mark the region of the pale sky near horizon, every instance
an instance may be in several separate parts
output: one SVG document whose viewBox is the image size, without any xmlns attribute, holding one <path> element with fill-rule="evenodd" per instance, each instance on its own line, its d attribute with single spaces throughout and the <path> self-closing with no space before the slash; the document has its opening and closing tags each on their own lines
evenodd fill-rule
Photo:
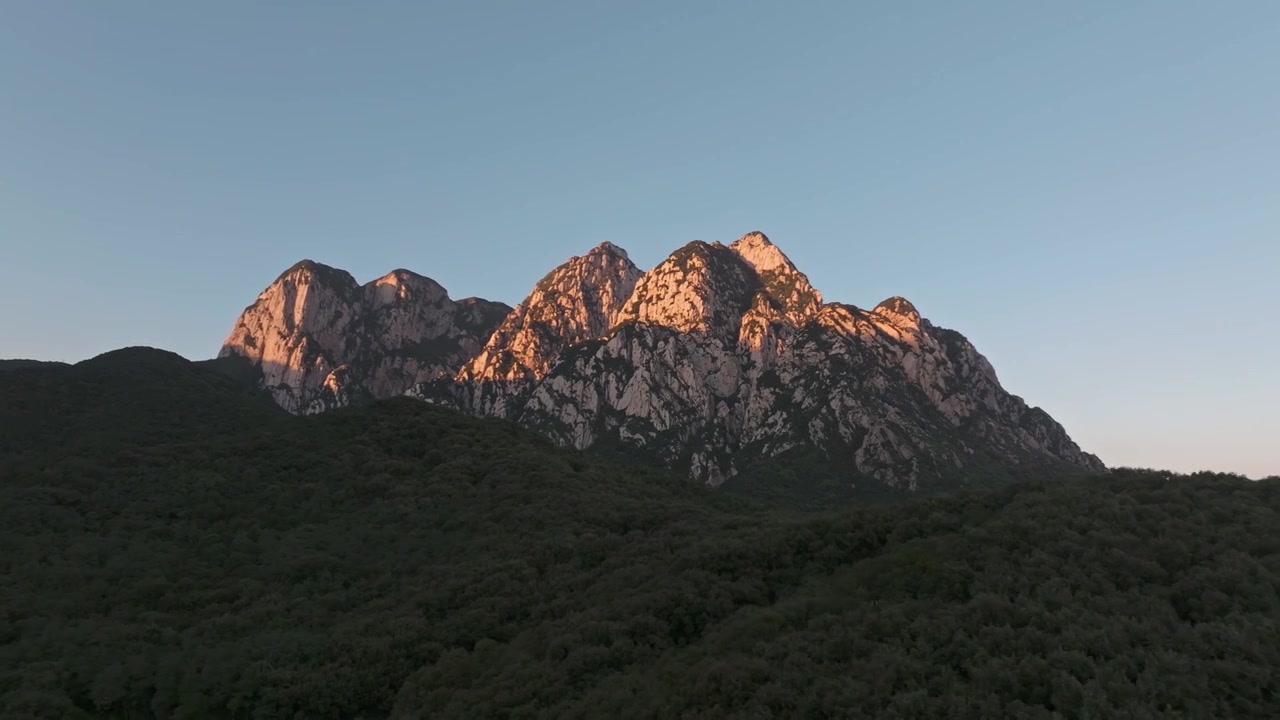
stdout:
<svg viewBox="0 0 1280 720">
<path fill-rule="evenodd" d="M 76 361 L 124 345 L 153 344 L 196 359 L 214 355 L 237 314 L 281 271 L 304 256 L 349 270 L 362 282 L 401 266 L 435 278 L 456 297 L 476 295 L 515 304 L 550 268 L 606 239 L 623 247 L 646 269 L 690 239 L 726 241 L 759 228 L 788 254 L 828 299 L 870 307 L 891 294 L 907 296 L 931 321 L 963 332 L 993 362 L 1006 388 L 1054 415 L 1080 444 L 1109 464 L 1280 475 L 1280 194 L 1280 3 L 1272 2 L 552 2 L 79 2 L 14 0 L 0 12 L 0 356 Z"/>
</svg>

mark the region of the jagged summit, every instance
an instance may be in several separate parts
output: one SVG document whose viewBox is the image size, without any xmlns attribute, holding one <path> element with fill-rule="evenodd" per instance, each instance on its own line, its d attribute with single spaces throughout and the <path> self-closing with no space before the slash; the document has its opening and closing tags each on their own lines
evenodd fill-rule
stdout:
<svg viewBox="0 0 1280 720">
<path fill-rule="evenodd" d="M 913 304 L 901 296 L 893 296 L 881 302 L 874 308 L 874 312 L 896 320 L 903 321 L 911 325 L 918 325 L 921 319 L 921 315 Z"/>
<path fill-rule="evenodd" d="M 879 303 L 875 308 L 876 311 L 885 310 L 899 314 L 910 315 L 919 315 L 917 308 L 907 299 L 900 296 L 893 296 Z"/>
<path fill-rule="evenodd" d="M 361 286 L 349 273 L 311 260 L 297 262 L 259 295 L 257 301 L 244 310 L 219 352 L 219 357 L 243 357 L 261 375 L 260 383 L 284 409 L 297 413 L 316 412 L 370 398 L 404 393 L 418 382 L 443 374 L 452 374 L 460 364 L 473 355 L 510 307 L 482 300 L 455 304 L 442 286 L 429 278 L 400 268 Z"/>
<path fill-rule="evenodd" d="M 305 260 L 268 288 L 239 320 L 222 353 L 250 358 L 277 402 L 294 412 L 309 412 L 404 392 L 478 414 L 505 417 L 542 432 L 561 444 L 584 448 L 604 443 L 629 447 L 713 485 L 786 452 L 816 452 L 853 481 L 913 489 L 954 480 L 972 469 L 1001 465 L 1014 474 L 1050 463 L 1100 469 L 1098 459 L 1080 450 L 1056 421 L 1002 389 L 990 364 L 961 334 L 931 325 L 908 300 L 893 296 L 868 311 L 842 303 L 827 303 L 806 277 L 763 232 L 751 232 L 728 244 L 695 241 L 682 245 L 646 273 L 637 268 L 623 249 L 605 241 L 548 272 L 516 308 L 480 300 L 455 302 L 437 282 L 402 269 L 359 287 L 345 272 Z"/>
<path fill-rule="evenodd" d="M 320 283 L 335 289 L 368 288 L 389 283 L 441 287 L 434 280 L 421 274 L 405 268 L 397 268 L 379 277 L 362 284 L 357 281 L 348 271 L 310 259 L 304 259 L 295 263 L 278 276 L 273 285 L 283 282 L 301 283 L 310 286 Z"/>
<path fill-rule="evenodd" d="M 374 305 L 384 306 L 415 301 L 428 305 L 436 306 L 450 302 L 447 290 L 433 279 L 405 269 L 396 269 L 379 278 L 366 283 L 362 288 L 365 298 Z"/>
<path fill-rule="evenodd" d="M 757 231 L 746 234 L 727 246 L 736 253 L 748 264 L 758 272 L 767 272 L 781 267 L 794 268 L 791 262 L 779 248 L 771 242 L 765 234 Z"/>
<path fill-rule="evenodd" d="M 629 256 L 626 250 L 608 241 L 604 241 L 597 245 L 588 252 L 588 256 L 595 255 L 606 255 L 615 256 L 629 260 Z"/>
<path fill-rule="evenodd" d="M 541 278 L 533 290 L 501 323 L 477 355 L 459 369 L 458 380 L 465 383 L 530 382 L 543 376 L 561 353 L 574 344 L 601 335 L 616 323 L 619 308 L 631 293 L 641 273 L 621 248 L 605 241 L 584 255 L 571 258 Z M 499 412 L 486 404 L 487 393 L 466 397 L 463 404 L 475 411 Z"/>
<path fill-rule="evenodd" d="M 434 280 L 411 270 L 403 268 L 397 268 L 387 273 L 373 282 L 385 280 L 394 280 L 400 282 L 420 282 L 424 281 L 436 284 Z"/>
<path fill-rule="evenodd" d="M 759 281 L 749 266 L 742 262 L 737 254 L 720 244 L 693 241 L 679 248 L 658 265 L 641 277 L 618 315 L 618 322 L 632 321 L 663 326 L 683 332 L 729 333 L 736 337 L 741 314 L 748 306 Z"/>
<path fill-rule="evenodd" d="M 355 287 L 359 285 L 352 275 L 346 271 L 309 259 L 304 259 L 295 263 L 277 277 L 276 282 L 284 281 L 292 277 L 306 277 L 315 278 L 332 285 L 344 287 Z"/>
<path fill-rule="evenodd" d="M 793 324 L 802 324 L 816 315 L 823 302 L 821 294 L 811 285 L 806 275 L 798 270 L 789 258 L 762 232 L 756 231 L 744 235 L 727 247 L 754 271 L 762 287 L 770 299 Z"/>
<path fill-rule="evenodd" d="M 305 258 L 298 261 L 281 273 L 279 277 L 283 277 L 292 273 L 295 271 L 300 270 L 308 272 L 333 271 L 337 269 L 309 258 Z"/>
</svg>

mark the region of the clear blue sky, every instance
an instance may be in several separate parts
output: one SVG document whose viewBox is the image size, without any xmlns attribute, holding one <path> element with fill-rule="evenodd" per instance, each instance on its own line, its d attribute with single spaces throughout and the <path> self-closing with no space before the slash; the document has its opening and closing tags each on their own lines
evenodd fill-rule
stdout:
<svg viewBox="0 0 1280 720">
<path fill-rule="evenodd" d="M 1280 3 L 1276 2 L 612 2 L 14 2 L 0 8 L 0 354 L 75 361 L 128 343 L 162 346 L 196 359 L 213 356 L 238 312 L 284 268 L 304 256 L 348 269 L 362 282 L 401 265 L 435 278 L 457 296 L 477 295 L 516 303 L 547 269 L 605 239 L 622 245 L 646 268 L 691 238 L 729 241 L 754 228 L 767 232 L 831 299 L 869 307 L 890 294 L 906 295 L 934 322 L 963 331 L 991 359 L 1008 389 L 1045 408 L 1107 463 L 1280 475 Z"/>
</svg>

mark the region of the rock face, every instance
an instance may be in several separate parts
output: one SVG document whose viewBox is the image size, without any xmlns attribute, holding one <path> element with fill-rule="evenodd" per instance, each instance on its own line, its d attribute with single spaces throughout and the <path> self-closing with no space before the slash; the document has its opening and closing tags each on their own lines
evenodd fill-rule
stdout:
<svg viewBox="0 0 1280 720">
<path fill-rule="evenodd" d="M 881 485 L 915 491 L 995 462 L 1007 467 L 1054 463 L 1101 470 L 1100 460 L 1082 451 L 1051 417 L 1003 390 L 990 363 L 960 333 L 933 326 L 905 298 L 891 297 L 870 310 L 824 301 L 808 280 L 766 236 L 757 231 L 730 244 L 691 242 L 643 274 L 620 248 L 605 243 L 553 270 L 499 323 L 499 305 L 477 301 L 455 303 L 432 281 L 400 271 L 361 287 L 342 272 L 305 263 L 284 274 L 242 317 L 223 352 L 241 354 L 263 364 L 264 381 L 284 407 L 303 413 L 355 401 L 355 389 L 374 398 L 402 392 L 478 414 L 508 418 L 576 448 L 604 445 L 632 448 L 709 484 L 719 484 L 751 464 L 804 448 Z"/>
<path fill-rule="evenodd" d="M 452 376 L 463 362 L 475 354 L 510 308 L 503 304 L 472 298 L 454 301 L 437 282 L 406 270 L 397 270 L 361 286 L 348 273 L 311 261 L 302 261 L 283 273 L 241 315 L 218 356 L 240 356 L 250 361 L 261 373 L 261 383 L 282 407 L 293 413 L 314 413 L 371 398 L 385 398 L 404 393 L 416 384 L 437 376 Z"/>
</svg>

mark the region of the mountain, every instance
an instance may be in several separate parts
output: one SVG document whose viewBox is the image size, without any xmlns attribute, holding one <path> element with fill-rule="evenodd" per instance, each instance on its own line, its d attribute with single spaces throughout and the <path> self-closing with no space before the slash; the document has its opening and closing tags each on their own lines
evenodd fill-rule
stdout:
<svg viewBox="0 0 1280 720">
<path fill-rule="evenodd" d="M 58 366 L 65 366 L 66 363 L 51 361 L 44 361 L 28 359 L 5 359 L 0 361 L 0 372 L 19 369 L 23 369 L 35 367 Z"/>
<path fill-rule="evenodd" d="M 549 372 L 567 350 L 576 345 L 600 336 L 616 325 L 620 307 L 631 295 L 642 273 L 631 261 L 626 252 L 608 242 L 598 245 L 584 256 L 572 258 L 542 278 L 527 298 L 509 313 L 478 354 L 464 365 L 455 378 L 448 378 L 443 385 L 444 395 L 453 399 L 454 404 L 477 414 L 509 416 L 518 411 L 507 403 L 518 400 Z"/>
<path fill-rule="evenodd" d="M 234 363 L 191 363 L 164 351 L 134 347 L 67 367 L 37 367 L 0 374 L 1 407 L 0 451 L 0 718 L 313 718 L 992 717 L 1273 718 L 1280 716 L 1280 478 L 1256 482 L 1233 476 L 1120 470 L 1100 479 L 1070 479 L 804 514 L 753 504 L 644 463 L 625 463 L 559 446 L 512 423 L 400 398 L 308 416 L 292 416 L 238 382 Z M 65 435 L 28 432 L 31 423 Z"/>
<path fill-rule="evenodd" d="M 284 272 L 240 315 L 218 357 L 243 357 L 260 373 L 259 382 L 285 410 L 305 415 L 372 399 L 400 395 L 419 382 L 438 375 L 453 375 L 462 363 L 473 356 L 511 308 L 503 304 L 474 298 L 453 301 L 442 286 L 430 279 L 400 268 L 361 286 L 347 272 L 305 259 Z"/>
<path fill-rule="evenodd" d="M 549 274 L 516 310 L 524 334 L 496 332 L 486 345 L 482 362 L 472 362 L 456 379 L 417 386 L 416 396 L 514 420 L 571 447 L 585 448 L 604 443 L 636 448 L 709 484 L 718 484 L 758 462 L 801 448 L 818 448 L 833 462 L 850 466 L 850 478 L 911 490 L 954 481 L 969 470 L 996 462 L 1038 470 L 1045 462 L 1101 470 L 1098 459 L 1081 451 L 1051 417 L 1002 389 L 990 364 L 961 334 L 932 325 L 904 298 L 890 298 L 868 311 L 849 305 L 825 302 L 803 273 L 762 233 L 750 233 L 729 246 L 693 241 L 641 276 L 615 249 L 576 258 Z M 532 356 L 540 359 L 513 372 L 487 359 Z M 619 301 L 619 290 L 635 284 L 628 298 Z"/>
<path fill-rule="evenodd" d="M 367 397 L 380 398 L 403 393 L 477 414 L 506 418 L 545 434 L 561 445 L 577 448 L 612 448 L 643 455 L 713 486 L 800 453 L 820 455 L 845 486 L 915 491 L 960 485 L 977 470 L 1000 465 L 1012 479 L 1041 475 L 1046 468 L 1100 470 L 1103 463 L 1078 447 L 1051 416 L 1003 390 L 991 365 L 962 334 L 932 325 L 904 298 L 892 297 L 869 310 L 825 300 L 804 275 L 764 233 L 752 232 L 729 245 L 691 241 L 646 273 L 639 270 L 623 250 L 607 242 L 549 272 L 520 304 L 490 325 L 470 323 L 462 333 L 451 308 L 434 314 L 433 333 L 461 340 L 406 369 L 397 334 L 365 318 L 369 292 L 340 270 L 294 269 L 282 276 L 241 318 L 221 354 L 241 354 L 263 368 L 264 384 L 292 412 L 313 412 Z M 440 287 L 419 277 L 421 287 Z"/>
<path fill-rule="evenodd" d="M 195 433 L 222 433 L 245 427 L 260 430 L 286 415 L 266 394 L 246 387 L 243 382 L 227 374 L 232 368 L 225 362 L 192 363 L 172 352 L 142 347 L 132 347 L 108 352 L 73 365 L 58 363 L 26 363 L 0 374 L 0 459 L 12 463 L 34 455 L 83 451 L 90 448 L 126 448 L 161 442 L 190 441 Z"/>
</svg>

